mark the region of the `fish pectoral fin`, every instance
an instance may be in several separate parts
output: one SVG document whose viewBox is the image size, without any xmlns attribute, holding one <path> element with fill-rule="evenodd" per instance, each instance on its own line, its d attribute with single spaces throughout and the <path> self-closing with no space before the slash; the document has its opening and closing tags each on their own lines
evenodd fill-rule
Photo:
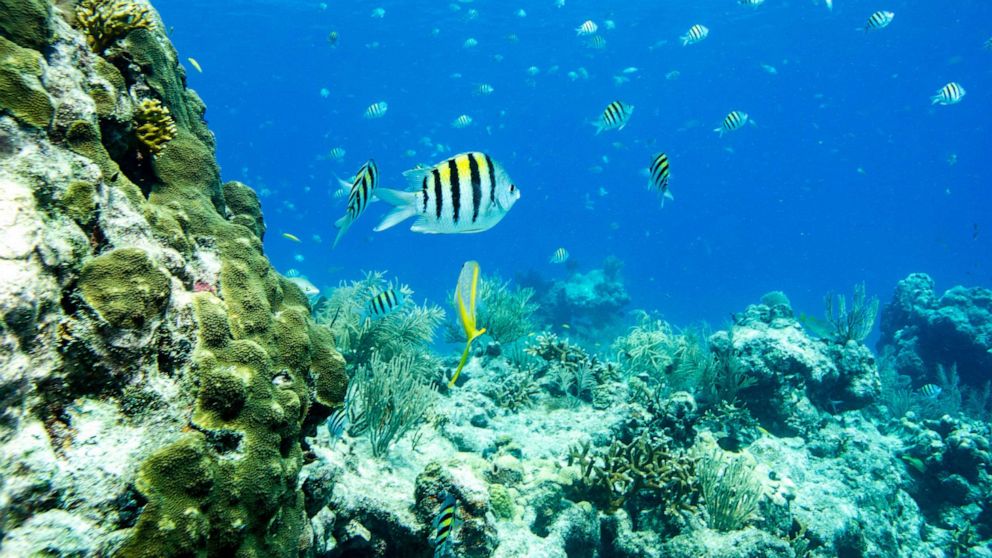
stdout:
<svg viewBox="0 0 992 558">
<path fill-rule="evenodd" d="M 431 227 L 430 222 L 425 217 L 421 216 L 414 222 L 410 229 L 411 231 L 420 233 L 431 234 L 437 234 L 440 232 Z"/>
<path fill-rule="evenodd" d="M 376 233 L 388 229 L 413 216 L 416 212 L 416 208 L 412 206 L 398 206 L 388 213 L 386 215 L 374 230 Z"/>
</svg>

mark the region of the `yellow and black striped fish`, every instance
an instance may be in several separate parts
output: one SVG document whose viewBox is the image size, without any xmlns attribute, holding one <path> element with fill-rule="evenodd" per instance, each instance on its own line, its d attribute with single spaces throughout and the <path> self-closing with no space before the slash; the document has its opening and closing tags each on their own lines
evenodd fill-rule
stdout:
<svg viewBox="0 0 992 558">
<path fill-rule="evenodd" d="M 413 191 L 402 191 L 383 189 L 377 190 L 377 198 L 396 206 L 374 230 L 381 231 L 392 227 L 410 217 L 418 216 L 410 230 L 423 233 L 474 233 L 484 231 L 496 225 L 506 214 L 520 197 L 520 191 L 500 165 L 492 160 L 489 155 L 481 152 L 469 152 L 457 155 L 428 168 L 410 170 L 404 173 Z"/>
<path fill-rule="evenodd" d="M 377 294 L 370 299 L 367 306 L 367 310 L 370 315 L 378 318 L 383 317 L 389 314 L 403 304 L 404 298 L 403 294 L 398 292 L 393 289 L 388 289 Z"/>
<path fill-rule="evenodd" d="M 683 46 L 700 42 L 708 37 L 709 29 L 701 24 L 694 24 L 685 35 L 681 36 L 680 38 L 682 42 Z"/>
<path fill-rule="evenodd" d="M 438 558 L 451 548 L 453 540 L 452 534 L 455 527 L 457 510 L 457 501 L 451 493 L 445 493 L 445 497 L 442 503 L 439 513 L 435 518 L 432 527 L 431 541 L 435 549 L 434 557 Z"/>
<path fill-rule="evenodd" d="M 933 399 L 937 398 L 942 392 L 942 388 L 940 386 L 930 383 L 932 384 L 926 384 L 921 387 L 919 391 L 923 396 L 928 398 Z"/>
<path fill-rule="evenodd" d="M 380 101 L 369 106 L 365 111 L 363 115 L 364 119 L 377 119 L 383 117 L 388 109 L 388 103 L 384 101 Z"/>
<path fill-rule="evenodd" d="M 750 121 L 749 115 L 742 111 L 734 110 L 725 117 L 720 127 L 713 130 L 716 132 L 722 137 L 725 132 L 738 130 Z"/>
<path fill-rule="evenodd" d="M 565 248 L 561 247 L 554 251 L 552 255 L 549 260 L 550 263 L 555 264 L 561 264 L 566 262 L 569 258 L 569 252 Z"/>
<path fill-rule="evenodd" d="M 878 30 L 887 27 L 892 21 L 894 17 L 894 12 L 888 11 L 877 11 L 869 17 L 864 27 L 864 31 Z"/>
<path fill-rule="evenodd" d="M 662 198 L 661 204 L 663 208 L 665 199 L 675 199 L 669 190 L 670 165 L 668 155 L 662 152 L 657 154 L 652 160 L 649 170 L 649 180 L 648 187 L 656 190 L 661 194 Z"/>
<path fill-rule="evenodd" d="M 347 230 L 364 211 L 372 199 L 379 180 L 379 173 L 374 160 L 370 159 L 361 168 L 350 185 L 344 181 L 339 181 L 343 188 L 350 188 L 348 202 L 345 215 L 335 222 L 335 226 L 339 229 L 332 248 L 336 246 Z"/>
<path fill-rule="evenodd" d="M 610 130 L 615 129 L 620 130 L 624 128 L 635 107 L 618 100 L 610 103 L 603 112 L 598 122 L 596 123 L 597 129 L 596 133 L 598 134 L 605 130 Z"/>
</svg>

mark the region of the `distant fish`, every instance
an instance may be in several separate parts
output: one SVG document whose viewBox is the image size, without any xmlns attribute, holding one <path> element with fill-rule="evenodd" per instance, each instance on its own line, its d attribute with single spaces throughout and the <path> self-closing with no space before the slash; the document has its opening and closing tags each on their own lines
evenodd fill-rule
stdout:
<svg viewBox="0 0 992 558">
<path fill-rule="evenodd" d="M 383 8 L 379 7 L 372 10 L 369 16 L 375 19 L 383 19 L 387 11 Z"/>
<path fill-rule="evenodd" d="M 765 0 L 738 0 L 741 5 L 752 7 L 757 7 L 763 4 Z"/>
<path fill-rule="evenodd" d="M 894 12 L 890 11 L 877 11 L 869 17 L 863 29 L 865 32 L 882 29 L 888 26 L 894 20 Z"/>
<path fill-rule="evenodd" d="M 939 396 L 942 392 L 942 388 L 935 384 L 929 383 L 931 384 L 926 384 L 919 388 L 919 392 L 925 397 L 932 399 L 934 399 Z"/>
<path fill-rule="evenodd" d="M 556 264 L 562 264 L 566 262 L 569 258 L 569 252 L 565 248 L 561 247 L 554 251 L 552 255 L 549 259 L 549 263 Z"/>
<path fill-rule="evenodd" d="M 556 0 L 555 2 L 555 6 L 558 8 L 562 8 L 565 6 L 566 2 L 566 0 Z"/>
<path fill-rule="evenodd" d="M 395 206 L 392 212 L 387 214 L 375 230 L 380 231 L 390 228 L 411 217 L 418 216 L 410 230 L 422 233 L 473 233 L 485 231 L 494 226 L 505 216 L 520 197 L 520 192 L 502 167 L 491 159 L 489 155 L 479 152 L 470 152 L 457 155 L 426 169 L 414 169 L 403 174 L 415 191 L 402 191 L 383 189 L 378 190 L 378 198 Z"/>
<path fill-rule="evenodd" d="M 452 494 L 446 492 L 439 511 L 432 524 L 432 532 L 430 538 L 431 544 L 435 547 L 434 558 L 440 558 L 446 552 L 450 551 L 453 540 L 452 534 L 455 527 L 457 511 L 457 501 Z"/>
<path fill-rule="evenodd" d="M 467 115 L 463 114 L 455 119 L 452 123 L 452 127 L 458 129 L 462 129 L 467 127 L 471 125 L 473 121 L 471 117 Z"/>
<path fill-rule="evenodd" d="M 198 62 L 198 61 L 191 57 L 189 57 L 188 60 L 191 65 L 200 73 L 204 72 L 203 71 L 201 66 Z"/>
<path fill-rule="evenodd" d="M 590 20 L 587 20 L 579 26 L 576 30 L 577 35 L 591 35 L 595 33 L 598 29 L 598 25 L 594 22 Z"/>
<path fill-rule="evenodd" d="M 463 46 L 465 48 L 473 48 L 477 46 L 478 45 L 478 41 L 474 38 L 470 38 L 464 41 Z"/>
<path fill-rule="evenodd" d="M 958 103 L 962 100 L 966 93 L 966 92 L 962 86 L 956 82 L 950 82 L 938 90 L 937 94 L 931 97 L 932 105 L 940 104 L 941 105 L 949 105 Z"/>
<path fill-rule="evenodd" d="M 658 153 L 652 160 L 649 170 L 649 180 L 648 187 L 659 192 L 662 197 L 661 205 L 664 207 L 664 202 L 666 198 L 674 201 L 674 197 L 669 190 L 669 180 L 670 174 L 669 159 L 666 153 Z"/>
<path fill-rule="evenodd" d="M 716 132 L 722 137 L 725 132 L 734 131 L 739 129 L 748 123 L 754 124 L 747 113 L 738 110 L 734 110 L 725 117 L 720 127 L 713 130 Z"/>
<path fill-rule="evenodd" d="M 379 173 L 374 160 L 370 159 L 360 168 L 350 186 L 349 197 L 345 215 L 336 221 L 334 226 L 340 229 L 331 248 L 335 247 L 351 225 L 359 218 L 373 198 L 379 179 Z M 347 185 L 345 181 L 340 181 L 343 187 Z"/>
<path fill-rule="evenodd" d="M 774 66 L 767 64 L 761 64 L 762 69 L 766 71 L 768 74 L 775 75 L 778 73 L 776 68 Z"/>
<path fill-rule="evenodd" d="M 634 109 L 634 105 L 628 105 L 619 100 L 610 103 L 604 110 L 598 122 L 596 122 L 597 129 L 596 133 L 598 134 L 605 130 L 622 130 L 625 126 L 631 116 Z"/>
<path fill-rule="evenodd" d="M 604 28 L 607 30 L 611 30 L 615 29 L 616 25 L 616 24 L 613 20 L 609 19 L 608 19 L 603 22 L 604 24 Z"/>
<path fill-rule="evenodd" d="M 828 11 L 832 11 L 833 4 L 833 0 L 825 0 L 826 7 L 828 8 Z"/>
<path fill-rule="evenodd" d="M 665 74 L 665 79 L 670 81 L 675 80 L 677 80 L 680 76 L 680 72 L 677 70 L 673 70 L 668 72 Z"/>
<path fill-rule="evenodd" d="M 493 86 L 487 83 L 481 83 L 476 87 L 475 92 L 476 95 L 485 96 L 492 94 L 495 90 Z"/>
<path fill-rule="evenodd" d="M 338 31 L 330 31 L 327 37 L 328 44 L 332 47 L 336 47 L 339 37 Z"/>
<path fill-rule="evenodd" d="M 585 45 L 588 49 L 589 48 L 596 50 L 603 50 L 606 46 L 606 40 L 603 36 L 598 34 L 593 34 L 595 35 L 590 35 L 586 38 Z"/>
<path fill-rule="evenodd" d="M 987 39 L 983 45 L 983 47 L 987 50 L 992 50 L 992 38 Z"/>
<path fill-rule="evenodd" d="M 684 46 L 697 43 L 707 38 L 709 33 L 709 29 L 703 25 L 695 24 L 689 30 L 686 35 L 680 37 Z"/>
<path fill-rule="evenodd" d="M 627 74 L 633 74 L 638 72 L 640 70 L 636 67 L 628 67 L 624 69 L 623 68 L 622 73 Z"/>
<path fill-rule="evenodd" d="M 388 289 L 377 294 L 371 298 L 367 304 L 367 308 L 369 315 L 379 318 L 386 316 L 402 305 L 405 299 L 402 293 L 398 293 L 393 289 Z"/>
<path fill-rule="evenodd" d="M 344 158 L 346 154 L 346 150 L 341 147 L 334 147 L 328 151 L 327 158 L 334 161 L 338 161 Z"/>
<path fill-rule="evenodd" d="M 320 291 L 314 284 L 307 279 L 301 276 L 295 277 L 288 277 L 288 280 L 296 285 L 306 296 L 311 297 L 319 295 Z"/>
<path fill-rule="evenodd" d="M 326 422 L 328 433 L 332 443 L 342 438 L 347 430 L 349 423 L 347 413 L 343 408 L 338 408 L 329 416 Z"/>
<path fill-rule="evenodd" d="M 287 239 L 298 243 L 302 242 L 297 236 L 290 233 L 282 233 L 282 236 Z"/>
<path fill-rule="evenodd" d="M 380 101 L 369 106 L 365 111 L 363 115 L 364 119 L 378 119 L 384 116 L 388 109 L 388 103 L 384 101 Z"/>
</svg>

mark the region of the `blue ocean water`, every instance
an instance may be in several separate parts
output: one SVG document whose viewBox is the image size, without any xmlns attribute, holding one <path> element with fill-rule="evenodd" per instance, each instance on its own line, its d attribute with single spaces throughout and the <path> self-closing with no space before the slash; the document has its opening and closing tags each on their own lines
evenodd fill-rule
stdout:
<svg viewBox="0 0 992 558">
<path fill-rule="evenodd" d="M 510 277 L 533 270 L 553 280 L 569 272 L 547 262 L 554 249 L 565 246 L 580 271 L 597 267 L 607 255 L 620 257 L 632 307 L 657 311 L 672 323 L 720 322 L 770 289 L 784 289 L 798 310 L 819 314 L 823 295 L 866 280 L 869 292 L 886 301 L 896 281 L 913 271 L 927 271 L 942 289 L 955 284 L 988 285 L 992 279 L 992 173 L 988 161 L 992 139 L 992 52 L 982 47 L 992 34 L 992 3 L 836 0 L 832 11 L 814 0 L 769 0 L 756 9 L 728 0 L 633 2 L 570 0 L 559 9 L 553 0 L 448 2 L 221 2 L 161 0 L 157 4 L 188 72 L 189 83 L 206 102 L 224 179 L 241 179 L 260 192 L 267 224 L 266 253 L 282 273 L 294 267 L 322 288 L 360 275 L 360 270 L 387 270 L 417 290 L 416 298 L 443 303 L 465 259 L 478 259 L 484 271 Z M 388 207 L 373 204 L 333 251 L 334 221 L 344 213 L 344 201 L 332 198 L 339 177 L 348 178 L 370 157 L 378 163 L 384 187 L 403 188 L 402 171 L 467 150 L 485 150 L 502 164 L 522 191 L 522 198 L 497 227 L 477 235 L 426 235 L 409 232 L 407 223 L 381 233 L 371 232 Z M 642 171 L 659 150 L 671 157 L 673 200 L 661 208 Z M 592 122 L 615 99 L 636 106 L 627 128 L 596 135 Z M 962 84 L 968 95 L 956 106 L 932 106 L 929 97 L 950 80 Z M 713 131 L 730 110 L 746 111 L 757 124 L 719 137 Z M 607 43 L 603 49 L 589 49 L 574 30 L 586 20 L 596 20 Z M 889 28 L 869 33 L 858 32 L 873 11 L 885 9 L 897 14 Z M 697 22 L 711 29 L 707 40 L 683 48 L 678 38 Z M 363 120 L 364 109 L 378 100 L 390 105 L 383 119 Z M 450 123 L 462 113 L 472 116 L 473 126 L 456 130 Z M 424 137 L 449 148 L 435 154 L 420 141 Z M 326 158 L 333 146 L 347 150 L 341 162 Z M 481 82 L 494 86 L 490 96 L 472 94 Z M 193 70 L 186 57 L 196 58 L 204 72 Z M 583 67 L 589 78 L 569 78 Z M 370 17 L 381 6 L 384 18 Z"/>
</svg>

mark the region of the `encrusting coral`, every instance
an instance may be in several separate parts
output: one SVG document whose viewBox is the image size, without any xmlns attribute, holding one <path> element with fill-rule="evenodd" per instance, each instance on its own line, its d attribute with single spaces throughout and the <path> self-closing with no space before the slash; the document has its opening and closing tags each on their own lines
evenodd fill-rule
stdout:
<svg viewBox="0 0 992 558">
<path fill-rule="evenodd" d="M 132 30 L 139 29 L 154 29 L 154 23 L 150 15 L 150 9 L 146 6 L 130 0 L 81 0 L 76 9 L 76 23 L 84 32 L 88 43 L 95 52 L 100 53 L 115 41 L 123 37 Z"/>
<path fill-rule="evenodd" d="M 136 135 L 152 154 L 159 154 L 168 142 L 175 138 L 177 132 L 175 121 L 170 114 L 168 109 L 157 99 L 146 99 L 138 106 L 135 117 L 136 129 Z"/>
</svg>

